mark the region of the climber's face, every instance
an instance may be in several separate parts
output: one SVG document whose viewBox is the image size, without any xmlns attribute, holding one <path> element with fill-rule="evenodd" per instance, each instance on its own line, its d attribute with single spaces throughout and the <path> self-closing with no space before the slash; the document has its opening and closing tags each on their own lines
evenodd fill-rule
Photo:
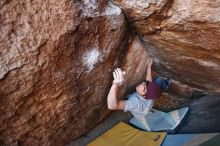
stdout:
<svg viewBox="0 0 220 146">
<path fill-rule="evenodd" d="M 145 96 L 147 92 L 147 89 L 146 82 L 143 82 L 137 86 L 136 85 L 136 89 L 137 93 L 141 95 L 141 96 Z"/>
</svg>

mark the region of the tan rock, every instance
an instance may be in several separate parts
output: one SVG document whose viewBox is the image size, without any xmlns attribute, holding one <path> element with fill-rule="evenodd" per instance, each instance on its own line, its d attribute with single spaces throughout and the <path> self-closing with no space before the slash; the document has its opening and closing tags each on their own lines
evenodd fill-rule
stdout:
<svg viewBox="0 0 220 146">
<path fill-rule="evenodd" d="M 125 55 L 124 62 L 122 67 L 125 71 L 126 72 L 125 77 L 125 83 L 124 90 L 122 95 L 123 95 L 127 93 L 127 91 L 131 91 L 134 90 L 135 86 L 139 83 L 145 79 L 147 69 L 147 65 L 149 61 L 149 55 L 145 47 L 138 37 L 138 36 L 133 35 L 130 39 L 129 41 L 129 45 Z"/>
<path fill-rule="evenodd" d="M 146 3 L 143 1 L 132 1 L 133 5 L 129 5 L 130 0 L 124 0 L 115 2 L 123 9 L 134 28 L 142 38 L 150 54 L 152 54 L 155 58 L 156 63 L 153 70 L 160 74 L 169 74 L 171 78 L 187 85 L 197 90 L 201 90 L 204 92 L 213 92 L 220 93 L 220 78 L 219 74 L 220 68 L 219 63 L 220 65 L 220 39 L 219 41 L 220 33 L 220 1 L 207 1 L 209 0 L 201 1 L 197 0 L 193 1 L 189 0 L 183 1 L 179 0 L 169 1 L 148 1 L 154 5 L 153 9 L 146 7 L 142 8 Z M 151 14 L 144 18 L 143 14 Z M 132 18 L 139 18 L 138 21 Z M 139 8 L 137 5 L 143 6 Z M 128 10 L 132 9 L 132 11 Z"/>
<path fill-rule="evenodd" d="M 127 0 L 113 1 L 123 9 L 130 23 L 136 34 L 131 37 L 129 46 L 127 47 L 129 35 L 125 18 L 120 8 L 105 0 L 98 1 L 94 0 L 73 1 L 65 0 L 34 1 L 28 0 L 12 1 L 2 0 L 0 4 L 0 78 L 0 145 L 18 145 L 49 146 L 64 145 L 89 130 L 104 118 L 109 112 L 106 107 L 106 97 L 112 81 L 112 72 L 115 67 L 122 67 L 126 72 L 126 84 L 122 91 L 121 98 L 125 98 L 126 92 L 132 90 L 138 82 L 144 79 L 149 55 L 154 55 L 153 71 L 157 74 L 171 77 L 174 82 L 171 94 L 186 98 L 191 97 L 195 91 L 208 92 L 220 92 L 220 84 L 219 67 L 220 61 L 219 40 L 220 32 L 219 21 L 220 3 L 216 1 L 164 0 L 137 1 Z M 178 102 L 173 98 L 169 100 L 163 98 L 156 106 L 170 108 L 169 104 L 174 103 L 173 107 L 179 106 L 185 99 Z M 160 105 L 166 101 L 169 105 Z"/>
<path fill-rule="evenodd" d="M 0 25 L 0 89 L 0 145 L 15 145 L 50 146 L 63 145 L 90 129 L 106 116 L 109 112 L 106 107 L 106 94 L 111 83 L 110 76 L 113 68 L 120 65 L 120 55 L 127 41 L 126 30 L 126 23 L 122 11 L 117 7 L 110 3 L 104 3 L 103 10 L 99 12 L 97 1 L 79 1 L 61 0 L 39 1 L 24 0 L 18 1 L 4 1 L 0 3 L 1 10 Z"/>
<path fill-rule="evenodd" d="M 113 2 L 119 6 L 124 10 L 126 15 L 131 22 L 138 21 L 142 20 L 149 17 L 156 12 L 160 12 L 164 6 L 165 6 L 168 1 L 168 0 L 134 0 L 114 0 L 116 1 L 111 1 Z"/>
</svg>

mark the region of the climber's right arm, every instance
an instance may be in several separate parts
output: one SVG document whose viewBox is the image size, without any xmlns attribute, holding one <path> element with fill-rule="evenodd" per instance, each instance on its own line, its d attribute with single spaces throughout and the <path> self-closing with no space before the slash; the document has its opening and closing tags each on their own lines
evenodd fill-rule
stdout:
<svg viewBox="0 0 220 146">
<path fill-rule="evenodd" d="M 113 75 L 114 78 L 113 83 L 110 90 L 108 94 L 107 101 L 108 109 L 115 110 L 124 110 L 125 106 L 125 101 L 123 100 L 119 100 L 117 99 L 119 87 L 123 84 L 124 80 L 124 74 L 120 68 L 118 68 L 114 70 Z"/>
<path fill-rule="evenodd" d="M 118 100 L 117 98 L 118 88 L 120 88 L 116 85 L 114 84 L 112 85 L 107 98 L 108 109 L 113 110 L 124 110 L 125 106 L 125 104 L 124 100 Z"/>
</svg>

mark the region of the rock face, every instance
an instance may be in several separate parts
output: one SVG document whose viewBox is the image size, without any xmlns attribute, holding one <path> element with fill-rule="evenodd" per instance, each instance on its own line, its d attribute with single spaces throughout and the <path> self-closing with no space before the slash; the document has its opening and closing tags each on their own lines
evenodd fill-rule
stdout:
<svg viewBox="0 0 220 146">
<path fill-rule="evenodd" d="M 206 92 L 213 92 L 220 93 L 220 78 L 219 74 L 220 70 L 220 16 L 220 0 L 212 1 L 204 0 L 206 1 L 193 0 L 195 1 L 188 0 L 184 1 L 180 0 L 174 0 L 170 1 L 166 0 L 144 0 L 138 1 L 122 0 L 113 1 L 124 10 L 127 17 L 133 27 L 140 36 L 142 36 L 143 41 L 147 47 L 150 54 L 155 57 L 155 63 L 154 70 L 162 74 L 169 74 L 174 79 L 190 86 L 196 89 L 202 90 Z"/>
<path fill-rule="evenodd" d="M 127 48 L 127 51 L 124 58 L 122 69 L 126 72 L 125 79 L 125 83 L 123 89 L 120 91 L 123 92 L 119 95 L 122 95 L 124 98 L 126 95 L 128 90 L 132 92 L 134 87 L 144 79 L 145 79 L 147 67 L 147 64 L 149 60 L 149 55 L 146 49 L 137 36 L 133 35 L 130 39 L 129 42 L 130 42 Z"/>
<path fill-rule="evenodd" d="M 104 118 L 109 111 L 106 109 L 106 95 L 109 89 L 111 83 L 110 76 L 113 69 L 121 64 L 121 54 L 128 39 L 126 34 L 127 30 L 126 22 L 121 9 L 108 2 L 103 1 L 102 5 L 95 1 L 91 2 L 87 0 L 83 1 L 59 0 L 41 1 L 22 0 L 20 1 L 13 0 L 11 1 L 0 1 L 1 10 L 0 25 L 1 34 L 0 39 L 0 133 L 0 145 L 30 145 L 34 146 L 59 145 L 63 145 L 71 140 L 84 133 Z"/>
</svg>

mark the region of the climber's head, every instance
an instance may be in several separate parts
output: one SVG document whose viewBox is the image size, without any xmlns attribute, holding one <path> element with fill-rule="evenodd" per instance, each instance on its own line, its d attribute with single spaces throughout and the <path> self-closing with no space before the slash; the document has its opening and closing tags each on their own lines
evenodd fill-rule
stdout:
<svg viewBox="0 0 220 146">
<path fill-rule="evenodd" d="M 147 91 L 147 86 L 146 81 L 144 81 L 142 82 L 136 86 L 136 91 L 139 95 L 144 96 L 146 95 Z"/>
</svg>

